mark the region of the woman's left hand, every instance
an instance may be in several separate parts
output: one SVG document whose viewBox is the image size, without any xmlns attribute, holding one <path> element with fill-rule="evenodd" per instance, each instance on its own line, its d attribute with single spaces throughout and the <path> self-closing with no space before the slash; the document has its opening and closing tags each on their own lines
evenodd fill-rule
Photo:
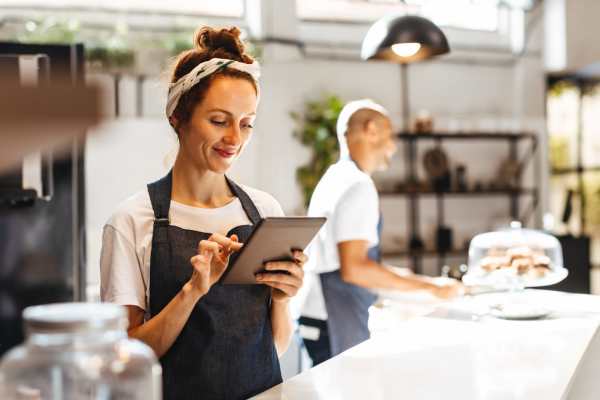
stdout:
<svg viewBox="0 0 600 400">
<path fill-rule="evenodd" d="M 303 265 L 307 261 L 307 257 L 302 251 L 294 250 L 293 255 L 294 261 L 276 262 L 270 262 L 265 265 L 265 271 L 256 275 L 256 281 L 271 287 L 272 300 L 275 302 L 287 302 L 292 297 L 296 295 L 303 283 L 304 274 Z"/>
</svg>

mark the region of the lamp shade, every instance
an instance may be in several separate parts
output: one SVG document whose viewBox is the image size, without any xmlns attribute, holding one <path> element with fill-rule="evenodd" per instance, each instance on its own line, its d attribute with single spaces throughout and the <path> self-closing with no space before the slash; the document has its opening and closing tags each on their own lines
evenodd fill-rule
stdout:
<svg viewBox="0 0 600 400">
<path fill-rule="evenodd" d="M 446 37 L 440 28 L 428 19 L 412 15 L 397 16 L 383 17 L 372 25 L 365 37 L 362 44 L 361 55 L 362 59 L 378 59 L 387 60 L 399 63 L 411 63 L 447 53 L 451 50 Z"/>
</svg>

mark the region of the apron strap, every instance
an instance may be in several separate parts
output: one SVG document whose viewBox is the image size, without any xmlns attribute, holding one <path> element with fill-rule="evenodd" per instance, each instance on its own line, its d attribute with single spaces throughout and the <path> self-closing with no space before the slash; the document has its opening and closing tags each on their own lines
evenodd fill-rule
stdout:
<svg viewBox="0 0 600 400">
<path fill-rule="evenodd" d="M 169 225 L 169 212 L 171 199 L 172 183 L 172 170 L 166 176 L 157 181 L 147 185 L 150 198 L 155 217 L 154 224 L 155 228 L 166 227 Z M 256 225 L 262 218 L 257 208 L 246 192 L 239 186 L 226 176 L 226 181 L 233 194 L 240 199 L 241 204 L 252 224 Z M 163 229 L 159 229 L 159 236 L 163 236 Z M 166 240 L 166 230 L 164 230 L 164 237 Z"/>
<path fill-rule="evenodd" d="M 262 218 L 259 212 L 254 203 L 250 198 L 248 194 L 240 187 L 226 176 L 225 178 L 230 189 L 234 194 L 235 196 L 239 198 L 243 208 L 253 225 L 256 225 Z"/>
<path fill-rule="evenodd" d="M 153 239 L 158 243 L 164 243 L 168 242 L 167 229 L 169 225 L 169 211 L 171 198 L 172 182 L 172 170 L 166 176 L 157 181 L 147 185 L 150 199 L 154 213 L 155 218 L 154 223 L 154 234 Z"/>
<path fill-rule="evenodd" d="M 168 292 L 172 289 L 162 275 L 165 272 L 158 267 L 163 265 L 168 266 L 171 258 L 171 246 L 169 242 L 169 213 L 172 183 L 172 172 L 170 171 L 166 176 L 153 183 L 147 185 L 149 195 L 155 218 L 153 225 L 152 247 L 150 267 L 150 281 L 152 289 L 155 293 Z M 158 300 L 151 295 L 147 299 L 151 314 L 156 315 L 160 310 L 160 305 Z M 144 292 L 148 293 L 146 283 L 144 283 Z"/>
<path fill-rule="evenodd" d="M 378 244 L 368 250 L 368 258 L 379 263 L 381 263 L 382 258 L 381 255 L 381 240 L 383 224 L 383 216 L 381 212 L 381 210 L 379 214 L 379 219 L 377 227 L 378 239 Z"/>
</svg>

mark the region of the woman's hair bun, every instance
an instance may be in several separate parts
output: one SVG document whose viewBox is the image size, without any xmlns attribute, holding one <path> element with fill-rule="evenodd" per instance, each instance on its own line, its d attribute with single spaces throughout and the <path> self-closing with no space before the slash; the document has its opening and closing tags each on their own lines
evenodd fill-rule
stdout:
<svg viewBox="0 0 600 400">
<path fill-rule="evenodd" d="M 236 27 L 217 29 L 209 27 L 201 27 L 196 33 L 194 39 L 194 43 L 198 51 L 212 54 L 217 53 L 228 54 L 235 58 L 243 59 L 245 55 L 245 47 L 240 37 L 241 31 Z"/>
</svg>

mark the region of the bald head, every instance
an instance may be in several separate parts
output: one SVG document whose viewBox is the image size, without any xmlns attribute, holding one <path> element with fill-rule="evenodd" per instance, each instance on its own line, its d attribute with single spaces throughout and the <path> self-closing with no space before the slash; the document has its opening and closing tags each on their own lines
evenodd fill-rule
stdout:
<svg viewBox="0 0 600 400">
<path fill-rule="evenodd" d="M 349 123 L 354 114 L 362 110 L 371 110 L 376 111 L 383 115 L 387 115 L 385 108 L 369 99 L 362 99 L 358 100 L 355 100 L 348 103 L 344 106 L 339 115 L 336 125 L 336 129 L 338 140 L 340 147 L 340 158 L 343 159 L 349 157 L 349 154 L 346 135 L 349 130 Z"/>
<path fill-rule="evenodd" d="M 396 150 L 396 146 L 394 141 L 391 122 L 384 108 L 378 105 L 370 106 L 363 106 L 359 103 L 357 107 L 351 113 L 347 113 L 347 118 L 344 126 L 338 124 L 338 128 L 344 128 L 344 130 L 338 130 L 338 137 L 340 141 L 340 146 L 342 151 L 342 143 L 346 147 L 349 157 L 357 163 L 360 169 L 369 173 L 378 170 L 386 169 L 390 162 L 392 156 Z"/>
<path fill-rule="evenodd" d="M 372 109 L 364 108 L 355 112 L 350 118 L 348 122 L 346 134 L 347 140 L 350 140 L 358 134 L 368 131 L 370 124 L 375 124 L 376 128 L 380 128 L 384 125 L 389 124 L 389 118 L 380 112 Z"/>
</svg>

